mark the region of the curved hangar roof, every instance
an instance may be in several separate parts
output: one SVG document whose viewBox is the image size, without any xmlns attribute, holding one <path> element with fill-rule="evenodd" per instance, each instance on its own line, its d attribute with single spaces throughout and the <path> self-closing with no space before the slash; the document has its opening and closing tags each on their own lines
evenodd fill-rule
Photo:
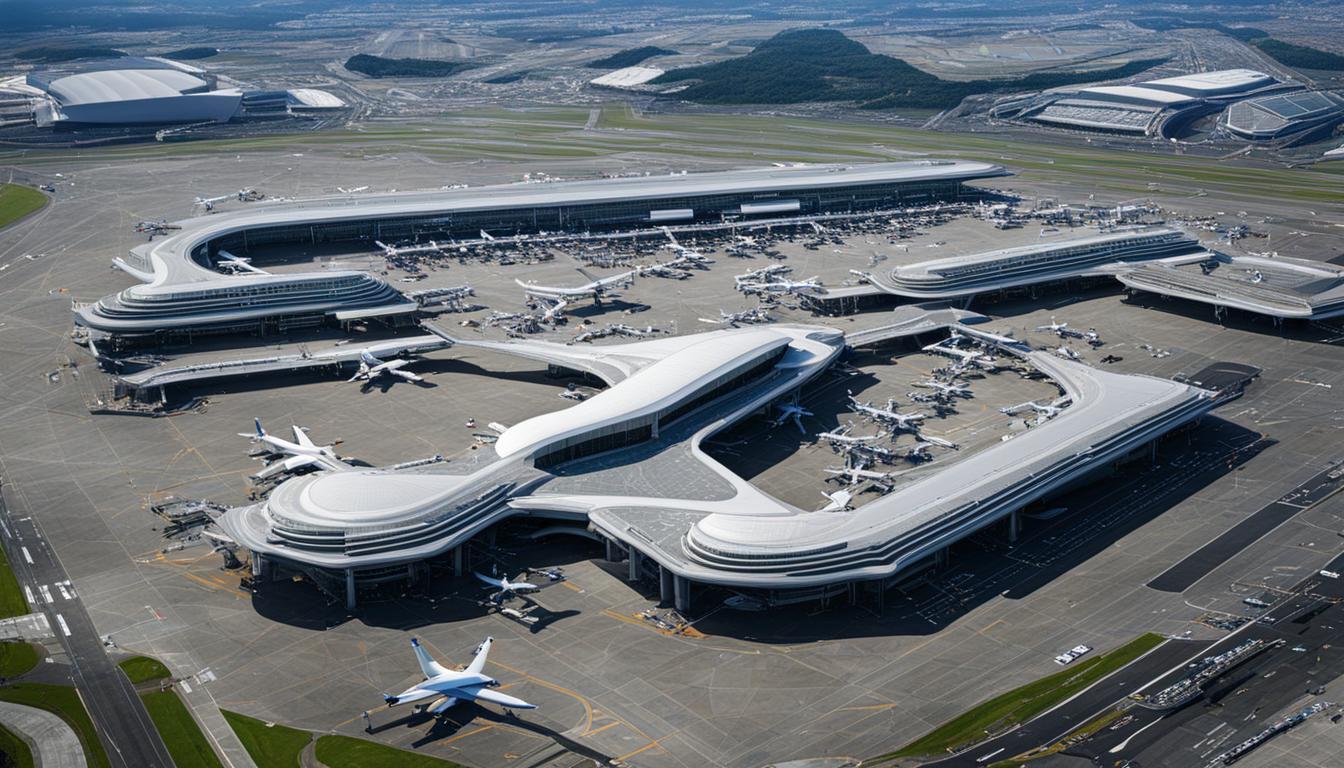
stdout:
<svg viewBox="0 0 1344 768">
<path fill-rule="evenodd" d="M 209 86 L 206 81 L 192 74 L 174 69 L 129 69 L 125 70 L 104 70 L 74 74 L 52 80 L 46 88 L 63 106 L 176 97 L 184 93 L 203 90 Z"/>
</svg>

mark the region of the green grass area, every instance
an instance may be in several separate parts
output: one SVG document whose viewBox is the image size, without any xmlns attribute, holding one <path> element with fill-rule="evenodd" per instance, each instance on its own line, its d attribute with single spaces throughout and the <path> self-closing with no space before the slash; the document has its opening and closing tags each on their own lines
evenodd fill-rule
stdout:
<svg viewBox="0 0 1344 768">
<path fill-rule="evenodd" d="M 31 749 L 25 741 L 15 733 L 0 725 L 0 753 L 8 762 L 0 761 L 0 764 L 14 768 L 34 768 L 35 764 Z"/>
<path fill-rule="evenodd" d="M 530 162 L 539 158 L 636 157 L 675 164 L 690 158 L 758 166 L 773 162 L 848 162 L 920 158 L 962 158 L 1003 164 L 1029 182 L 1072 183 L 1112 193 L 1119 197 L 1190 196 L 1200 190 L 1234 205 L 1271 199 L 1308 204 L 1344 203 L 1344 189 L 1337 174 L 1313 167 L 1285 168 L 1249 158 L 1221 159 L 1022 140 L 1020 136 L 933 132 L 878 123 L 759 115 L 687 113 L 639 114 L 622 104 L 603 107 L 595 130 L 583 130 L 590 111 L 572 108 L 484 109 L 455 113 L 432 122 L 371 121 L 354 130 L 343 128 L 320 132 L 174 143 L 100 147 L 95 153 L 100 163 L 171 157 L 205 157 L 216 153 L 333 152 L 355 164 L 391 153 L 412 153 L 445 163 L 495 159 L 505 162 Z M 68 167 L 71 155 L 61 150 L 0 150 L 0 162 Z"/>
<path fill-rule="evenodd" d="M 1122 668 L 1165 641 L 1160 635 L 1147 633 L 1110 652 L 1077 662 L 1064 670 L 1018 688 L 984 702 L 898 750 L 876 758 L 876 762 L 908 757 L 933 756 L 966 747 L 984 739 L 990 734 L 1000 732 L 1030 719 L 1079 692 L 1111 673 Z"/>
<path fill-rule="evenodd" d="M 143 693 L 140 697 L 170 753 L 176 768 L 223 768 L 211 745 L 186 706 L 173 689 L 167 691 Z"/>
<path fill-rule="evenodd" d="M 74 687 L 36 683 L 20 682 L 0 688 L 0 700 L 7 701 L 49 711 L 59 716 L 71 726 L 81 742 L 87 764 L 92 768 L 109 768 L 109 761 L 92 722 Z"/>
<path fill-rule="evenodd" d="M 137 656 L 121 661 L 118 665 L 133 684 L 137 684 L 170 677 L 170 671 L 158 660 L 143 656 Z"/>
<path fill-rule="evenodd" d="M 463 768 L 460 764 L 434 757 L 423 755 L 361 739 L 337 735 L 323 735 L 316 741 L 315 754 L 317 760 L 330 768 L 383 768 L 390 765 L 399 768 Z"/>
<path fill-rule="evenodd" d="M 7 183 L 0 185 L 0 228 L 7 226 L 42 208 L 47 202 L 47 197 L 40 191 L 30 187 L 16 184 Z"/>
<path fill-rule="evenodd" d="M 39 663 L 39 655 L 36 647 L 30 643 L 19 641 L 5 641 L 0 643 L 0 677 L 10 679 L 26 673 Z"/>
<path fill-rule="evenodd" d="M 298 768 L 302 752 L 311 739 L 309 732 L 280 725 L 268 725 L 263 721 L 221 709 L 223 715 L 255 763 L 263 768 Z"/>
</svg>

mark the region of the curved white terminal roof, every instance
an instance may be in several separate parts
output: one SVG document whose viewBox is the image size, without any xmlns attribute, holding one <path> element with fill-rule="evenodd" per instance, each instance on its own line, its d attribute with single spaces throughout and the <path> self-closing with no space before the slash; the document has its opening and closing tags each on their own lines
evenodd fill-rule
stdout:
<svg viewBox="0 0 1344 768">
<path fill-rule="evenodd" d="M 1168 90 L 1198 96 L 1210 96 L 1254 90 L 1278 82 L 1275 78 L 1265 73 L 1248 69 L 1230 69 L 1197 73 L 1143 82 L 1142 87 Z"/>
<path fill-rule="evenodd" d="M 1194 97 L 1189 95 L 1145 87 L 1141 85 L 1123 85 L 1121 86 L 1100 86 L 1085 88 L 1078 92 L 1080 96 L 1104 97 L 1110 100 L 1114 100 L 1152 105 L 1170 106 L 1195 101 Z"/>
<path fill-rule="evenodd" d="M 673 406 L 714 378 L 750 360 L 789 344 L 791 338 L 769 329 L 753 329 L 743 333 L 719 332 L 686 347 L 639 371 L 623 382 L 569 408 L 532 418 L 507 430 L 494 445 L 497 454 L 503 458 L 534 451 L 549 444 L 605 426 L 643 417 Z"/>
<path fill-rule="evenodd" d="M 108 102 L 142 100 L 178 96 L 182 93 L 207 87 L 206 81 L 192 74 L 175 69 L 150 69 L 146 70 L 101 70 L 70 75 L 53 80 L 48 87 L 49 92 L 64 106 L 70 106 Z"/>
<path fill-rule="evenodd" d="M 169 236 L 135 248 L 129 260 L 117 260 L 117 264 L 146 282 L 163 284 L 218 280 L 220 275 L 192 261 L 190 253 L 216 238 L 264 227 L 308 225 L 422 215 L 448 215 L 454 213 L 586 205 L 718 195 L 779 193 L 800 189 L 943 180 L 967 180 L 1008 175 L 1001 166 L 976 161 L 942 160 L 754 169 L 687 174 L 573 181 L 542 184 L 520 183 L 464 189 L 335 196 L 295 201 L 262 201 L 237 210 L 177 222 L 182 229 Z"/>
</svg>

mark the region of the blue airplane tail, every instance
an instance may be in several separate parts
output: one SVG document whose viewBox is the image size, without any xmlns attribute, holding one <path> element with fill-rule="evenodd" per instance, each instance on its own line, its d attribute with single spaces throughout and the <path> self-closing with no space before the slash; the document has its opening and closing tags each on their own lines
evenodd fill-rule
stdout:
<svg viewBox="0 0 1344 768">
<path fill-rule="evenodd" d="M 264 437 L 266 433 L 263 428 L 259 419 L 254 417 L 254 421 L 255 429 L 257 437 Z"/>
</svg>

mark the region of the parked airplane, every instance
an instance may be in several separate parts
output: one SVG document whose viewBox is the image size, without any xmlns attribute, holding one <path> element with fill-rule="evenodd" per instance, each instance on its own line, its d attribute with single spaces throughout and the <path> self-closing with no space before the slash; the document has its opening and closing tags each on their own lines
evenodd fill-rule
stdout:
<svg viewBox="0 0 1344 768">
<path fill-rule="evenodd" d="M 806 430 L 803 425 L 801 420 L 803 416 L 810 416 L 814 415 L 812 412 L 794 403 L 776 406 L 780 412 L 779 416 L 773 421 L 773 426 L 779 426 L 791 418 L 802 434 L 806 434 Z"/>
<path fill-rule="evenodd" d="M 924 351 L 956 358 L 958 362 L 964 365 L 973 365 L 988 371 L 998 370 L 1001 366 L 994 357 L 983 352 L 978 351 L 961 349 L 957 347 L 943 344 L 935 344 L 924 347 Z"/>
<path fill-rule="evenodd" d="M 631 270 L 607 277 L 597 278 L 580 268 L 580 273 L 590 281 L 578 287 L 560 287 L 544 286 L 515 279 L 516 283 L 524 289 L 525 296 L 532 299 L 543 299 L 555 301 L 590 298 L 596 303 L 600 304 L 603 297 L 618 289 L 630 287 L 633 283 L 637 270 Z"/>
<path fill-rule="evenodd" d="M 366 191 L 371 188 L 366 185 L 351 188 L 337 187 L 338 191 L 343 194 L 354 194 Z"/>
<path fill-rule="evenodd" d="M 241 436 L 249 438 L 251 442 L 263 444 L 270 453 L 287 457 L 272 462 L 251 477 L 257 480 L 265 479 L 281 472 L 292 472 L 305 468 L 313 468 L 336 471 L 352 469 L 351 465 L 341 461 L 334 451 L 334 444 L 319 447 L 309 438 L 305 430 L 296 425 L 292 427 L 294 442 L 288 441 L 268 433 L 262 426 L 260 420 L 254 418 L 255 431 L 251 433 L 237 433 Z"/>
<path fill-rule="evenodd" d="M 968 386 L 957 383 L 942 382 L 935 379 L 926 379 L 926 380 L 914 383 L 914 386 L 933 390 L 940 396 L 948 398 L 955 397 L 971 398 L 973 394 Z"/>
<path fill-rule="evenodd" d="M 443 713 L 460 701 L 486 701 L 510 709 L 535 709 L 534 705 L 515 697 L 492 690 L 500 685 L 499 681 L 482 673 L 494 638 L 488 637 L 478 647 L 472 660 L 461 672 L 450 670 L 435 661 L 421 646 L 417 638 L 411 638 L 411 644 L 425 680 L 395 696 L 384 694 L 384 702 L 390 707 L 405 703 L 424 701 L 426 705 L 417 705 L 418 709 L 428 706 L 428 701 L 437 698 L 443 699 L 428 710 L 435 716 Z"/>
<path fill-rule="evenodd" d="M 1068 346 L 1061 345 L 1061 346 L 1052 350 L 1054 354 L 1062 358 L 1070 360 L 1080 360 L 1078 353 Z"/>
<path fill-rule="evenodd" d="M 824 471 L 850 486 L 859 484 L 866 481 L 889 487 L 894 473 L 880 472 L 866 469 L 862 466 L 852 466 L 843 468 L 828 468 Z"/>
<path fill-rule="evenodd" d="M 408 371 L 399 370 L 413 361 L 405 359 L 399 359 L 384 361 L 376 357 L 365 349 L 360 354 L 360 364 L 359 371 L 347 381 L 366 381 L 371 382 L 380 376 L 386 375 L 393 376 L 412 382 L 422 382 L 423 378 Z"/>
<path fill-rule="evenodd" d="M 959 446 L 948 440 L 934 436 L 920 434 L 920 438 L 922 442 L 935 446 L 955 450 L 959 450 Z"/>
<path fill-rule="evenodd" d="M 1034 329 L 1038 332 L 1051 332 L 1062 337 L 1068 326 L 1067 322 L 1059 323 L 1052 315 L 1050 324 L 1038 326 Z"/>
<path fill-rule="evenodd" d="M 927 418 L 926 414 L 918 413 L 902 413 L 894 410 L 894 400 L 889 399 L 885 408 L 873 406 L 870 402 L 866 403 L 858 401 L 853 395 L 849 393 L 849 400 L 853 411 L 876 421 L 890 426 L 894 429 L 905 431 L 917 431 L 919 423 Z"/>
<path fill-rule="evenodd" d="M 852 425 L 847 425 L 839 430 L 819 433 L 815 436 L 830 443 L 833 448 L 856 445 L 878 441 L 885 437 L 886 433 L 880 431 L 874 435 L 864 436 L 852 436 L 848 434 L 852 428 Z"/>
<path fill-rule="evenodd" d="M 1034 411 L 1037 415 L 1036 422 L 1041 423 L 1059 414 L 1065 405 L 1071 401 L 1071 396 L 1065 395 L 1051 401 L 1048 405 L 1030 401 L 999 409 L 1003 414 L 1012 415 L 1028 410 Z"/>
<path fill-rule="evenodd" d="M 767 282 L 750 282 L 738 283 L 737 287 L 739 291 L 752 294 L 812 294 L 824 291 L 824 286 L 819 282 L 817 277 L 813 276 L 804 280 L 798 281 L 784 279 L 774 280 Z"/>
<path fill-rule="evenodd" d="M 767 309 L 763 307 L 757 307 L 752 309 L 731 313 L 720 310 L 720 318 L 716 320 L 707 318 L 700 318 L 701 322 L 728 326 L 736 328 L 741 324 L 752 324 L 769 322 L 771 318 Z"/>
<path fill-rule="evenodd" d="M 740 288 L 743 284 L 765 282 L 779 277 L 792 271 L 792 267 L 782 264 L 775 264 L 752 270 L 734 277 L 735 284 Z"/>
<path fill-rule="evenodd" d="M 261 275 L 268 275 L 269 273 L 252 265 L 250 258 L 236 256 L 229 252 L 221 249 L 218 253 L 218 259 L 217 266 L 234 274 L 241 272 L 248 272 Z"/>
<path fill-rule="evenodd" d="M 535 592 L 541 589 L 537 585 L 525 582 L 510 582 L 506 577 L 497 579 L 478 572 L 472 572 L 476 577 L 487 585 L 499 590 L 491 596 L 491 600 L 498 600 L 513 596 Z"/>
</svg>

